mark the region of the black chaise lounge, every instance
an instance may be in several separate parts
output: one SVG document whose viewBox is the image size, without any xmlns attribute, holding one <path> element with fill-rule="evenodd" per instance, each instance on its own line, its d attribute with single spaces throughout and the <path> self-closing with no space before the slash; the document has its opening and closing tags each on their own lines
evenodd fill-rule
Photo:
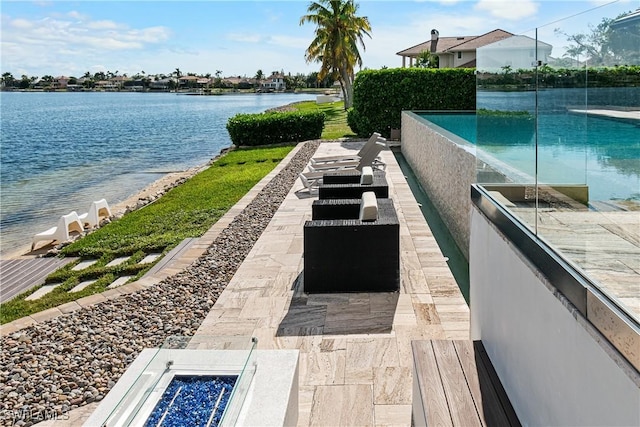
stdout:
<svg viewBox="0 0 640 427">
<path fill-rule="evenodd" d="M 377 199 L 389 198 L 389 191 L 387 182 L 384 171 L 374 170 L 370 167 L 364 167 L 361 173 L 356 171 L 348 174 L 330 173 L 326 173 L 323 178 L 323 182 L 318 186 L 318 193 L 319 199 L 341 199 L 360 198 L 364 192 L 371 191 L 375 193 Z"/>
<path fill-rule="evenodd" d="M 313 206 L 313 220 L 306 222 L 304 226 L 304 291 L 308 293 L 370 292 L 394 292 L 399 290 L 400 277 L 399 224 L 392 199 L 376 199 L 374 193 L 364 193 L 362 199 L 341 199 L 315 200 Z M 371 208 L 371 197 L 376 206 Z"/>
</svg>

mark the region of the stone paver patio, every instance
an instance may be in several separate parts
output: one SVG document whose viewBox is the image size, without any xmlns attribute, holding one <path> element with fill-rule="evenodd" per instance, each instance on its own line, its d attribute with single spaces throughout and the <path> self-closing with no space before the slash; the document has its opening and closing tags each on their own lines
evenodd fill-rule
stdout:
<svg viewBox="0 0 640 427">
<path fill-rule="evenodd" d="M 397 293 L 374 293 L 307 295 L 302 292 L 303 270 L 303 223 L 311 217 L 311 204 L 315 197 L 310 197 L 298 181 L 195 335 L 244 335 L 258 337 L 258 349 L 300 349 L 299 425 L 411 425 L 412 372 L 410 341 L 416 339 L 469 339 L 469 309 L 421 212 L 392 153 L 384 150 L 382 156 L 387 165 L 387 177 L 401 226 L 401 291 Z M 345 152 L 345 145 L 357 148 L 355 144 L 328 144 L 320 145 L 316 155 L 331 155 Z"/>
<path fill-rule="evenodd" d="M 401 288 L 399 293 L 376 293 L 305 295 L 302 291 L 303 271 L 303 224 L 311 215 L 311 203 L 317 197 L 310 197 L 298 180 L 264 232 L 251 251 L 196 333 L 196 337 L 212 335 L 254 336 L 258 338 L 258 349 L 300 349 L 299 372 L 299 426 L 373 425 L 380 426 L 411 425 L 412 372 L 411 339 L 469 339 L 469 309 L 421 212 L 392 153 L 383 150 L 382 157 L 387 166 L 387 178 L 400 222 L 401 254 Z M 153 284 L 185 267 L 202 254 L 215 238 L 281 168 L 281 164 L 256 186 L 173 265 L 156 276 L 123 286 L 112 291 L 127 293 Z M 96 403 L 71 411 L 67 420 L 49 421 L 38 425 L 79 425 L 89 417 Z M 362 143 L 323 143 L 315 155 L 343 154 L 359 149 Z M 60 310 L 52 310 L 40 319 L 34 316 L 27 323 L 23 320 L 11 326 L 16 329 L 56 316 Z M 110 297 L 102 294 L 73 307 L 70 311 Z"/>
</svg>

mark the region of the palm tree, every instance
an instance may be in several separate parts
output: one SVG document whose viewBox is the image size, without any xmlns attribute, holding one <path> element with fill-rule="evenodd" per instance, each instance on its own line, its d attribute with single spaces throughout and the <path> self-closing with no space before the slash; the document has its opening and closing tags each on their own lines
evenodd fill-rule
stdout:
<svg viewBox="0 0 640 427">
<path fill-rule="evenodd" d="M 176 76 L 176 93 L 178 93 L 179 84 L 179 80 L 181 76 L 182 78 L 182 74 L 179 68 L 176 68 L 173 74 Z"/>
<path fill-rule="evenodd" d="M 15 79 L 11 72 L 6 72 L 2 74 L 2 85 L 5 87 L 12 87 L 14 83 Z"/>
<path fill-rule="evenodd" d="M 354 69 L 356 65 L 362 67 L 362 60 L 358 48 L 359 44 L 365 49 L 363 36 L 370 36 L 371 27 L 368 18 L 356 16 L 359 6 L 352 0 L 320 0 L 310 4 L 306 10 L 310 13 L 300 18 L 300 26 L 307 22 L 316 24 L 315 37 L 305 52 L 305 58 L 307 62 L 320 62 L 321 66 L 318 78 L 321 80 L 328 76 L 334 80 L 338 80 L 341 86 L 346 109 L 352 106 L 353 98 L 353 81 L 355 76 Z"/>
<path fill-rule="evenodd" d="M 416 59 L 415 66 L 419 68 L 439 68 L 439 57 L 427 50 L 420 53 Z"/>
<path fill-rule="evenodd" d="M 265 76 L 262 70 L 263 69 L 258 69 L 255 75 L 255 88 L 259 90 L 261 86 L 263 79 L 264 81 Z"/>
</svg>

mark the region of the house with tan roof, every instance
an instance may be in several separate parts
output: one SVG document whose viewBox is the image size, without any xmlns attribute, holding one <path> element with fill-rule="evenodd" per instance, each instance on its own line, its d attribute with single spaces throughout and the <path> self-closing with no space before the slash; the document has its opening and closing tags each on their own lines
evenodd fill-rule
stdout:
<svg viewBox="0 0 640 427">
<path fill-rule="evenodd" d="M 422 52 L 427 51 L 435 55 L 439 58 L 439 68 L 472 68 L 476 66 L 476 49 L 487 45 L 513 36 L 512 33 L 499 29 L 494 30 L 479 36 L 470 36 L 440 37 L 438 30 L 432 28 L 430 40 L 424 42 L 396 53 L 402 57 L 402 67 L 406 67 L 407 57 L 409 61 L 409 67 L 413 66 L 414 61 Z"/>
<path fill-rule="evenodd" d="M 262 89 L 269 91 L 273 90 L 278 91 L 286 90 L 286 85 L 284 81 L 284 74 L 280 73 L 272 73 L 272 75 L 264 80 L 261 85 Z"/>
<path fill-rule="evenodd" d="M 70 79 L 70 77 L 64 76 L 57 76 L 59 77 L 55 77 L 52 85 L 56 88 L 60 88 L 62 89 L 67 87 Z"/>
</svg>

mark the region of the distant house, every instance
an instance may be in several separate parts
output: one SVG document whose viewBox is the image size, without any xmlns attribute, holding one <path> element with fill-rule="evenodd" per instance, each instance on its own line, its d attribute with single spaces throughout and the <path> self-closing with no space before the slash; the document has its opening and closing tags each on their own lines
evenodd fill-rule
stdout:
<svg viewBox="0 0 640 427">
<path fill-rule="evenodd" d="M 166 91 L 170 89 L 172 78 L 165 78 L 161 79 L 149 82 L 149 89 L 152 90 Z"/>
<path fill-rule="evenodd" d="M 117 89 L 118 85 L 118 84 L 108 80 L 101 80 L 96 82 L 95 83 L 95 87 L 99 89 L 102 89 L 108 91 L 112 91 Z"/>
<path fill-rule="evenodd" d="M 286 90 L 286 85 L 284 81 L 284 75 L 280 73 L 274 73 L 262 82 L 261 88 L 265 90 L 270 90 L 277 91 Z"/>
<path fill-rule="evenodd" d="M 108 80 L 112 83 L 112 84 L 114 88 L 120 89 L 121 91 L 124 86 L 125 82 L 132 80 L 132 79 L 125 76 L 115 76 Z"/>
<path fill-rule="evenodd" d="M 257 80 L 255 79 L 237 76 L 239 77 L 228 77 L 222 80 L 223 85 L 240 89 L 248 89 L 253 88 Z"/>
<path fill-rule="evenodd" d="M 178 82 L 179 86 L 181 87 L 185 87 L 192 88 L 197 86 L 197 83 L 199 79 L 199 77 L 191 75 L 186 75 L 188 76 L 183 76 L 179 77 Z"/>
<path fill-rule="evenodd" d="M 62 89 L 67 88 L 68 82 L 69 84 L 70 77 L 63 76 L 59 76 L 54 79 L 52 86 L 56 88 Z"/>
<path fill-rule="evenodd" d="M 433 29 L 429 40 L 396 53 L 402 57 L 402 67 L 406 67 L 407 57 L 409 61 L 409 67 L 413 66 L 413 62 L 422 52 L 427 51 L 435 55 L 439 58 L 439 68 L 472 68 L 476 66 L 476 49 L 487 45 L 513 36 L 512 33 L 499 29 L 494 30 L 479 36 L 471 36 L 439 37 L 439 30 Z"/>
<path fill-rule="evenodd" d="M 537 41 L 531 37 L 519 35 L 504 39 L 483 47 L 482 53 L 478 59 L 476 67 L 480 70 L 487 71 L 501 69 L 506 66 L 510 66 L 512 70 L 525 69 L 530 69 L 535 66 L 537 60 L 539 65 L 543 65 L 548 64 L 551 60 L 550 54 L 552 50 L 552 46 L 539 40 Z"/>
<path fill-rule="evenodd" d="M 196 81 L 196 85 L 201 88 L 206 87 L 210 84 L 212 83 L 212 79 L 204 77 L 199 77 Z"/>
</svg>

